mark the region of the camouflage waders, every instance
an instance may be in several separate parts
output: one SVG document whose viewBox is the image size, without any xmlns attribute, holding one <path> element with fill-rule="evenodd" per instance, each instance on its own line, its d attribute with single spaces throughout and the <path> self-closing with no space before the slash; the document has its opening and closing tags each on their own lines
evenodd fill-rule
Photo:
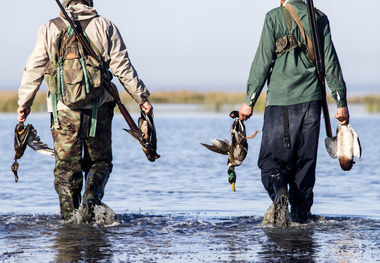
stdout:
<svg viewBox="0 0 380 263">
<path fill-rule="evenodd" d="M 87 128 L 83 141 L 79 139 L 80 134 L 81 124 L 85 110 L 62 110 L 58 112 L 58 117 L 60 125 L 60 129 L 56 129 L 52 124 L 52 132 L 54 143 L 54 149 L 56 153 L 56 160 L 54 172 L 55 182 L 54 180 L 55 189 L 59 196 L 61 216 L 65 220 L 70 219 L 74 210 L 78 208 L 81 202 L 81 192 L 83 184 L 83 171 L 85 176 L 85 189 L 83 197 L 83 205 L 91 202 L 94 204 L 101 204 L 101 200 L 104 194 L 105 187 L 112 169 L 111 127 L 113 116 L 114 103 L 110 102 L 103 105 L 99 108 L 97 120 L 96 133 L 95 137 L 89 137 Z"/>
</svg>

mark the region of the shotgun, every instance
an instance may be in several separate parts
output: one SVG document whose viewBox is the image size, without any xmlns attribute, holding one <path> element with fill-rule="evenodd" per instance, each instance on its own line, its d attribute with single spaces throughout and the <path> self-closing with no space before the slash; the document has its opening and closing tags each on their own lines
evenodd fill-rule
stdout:
<svg viewBox="0 0 380 263">
<path fill-rule="evenodd" d="M 316 22 L 315 11 L 313 0 L 306 0 L 309 20 L 311 31 L 312 41 L 315 54 L 316 62 L 316 67 L 319 80 L 321 85 L 322 101 L 322 107 L 325 123 L 326 134 L 328 138 L 326 140 L 332 137 L 332 133 L 330 120 L 328 107 L 326 95 L 325 74 L 324 62 L 319 35 L 318 26 Z"/>
<path fill-rule="evenodd" d="M 104 64 L 101 58 L 99 58 L 93 48 L 89 45 L 82 32 L 79 31 L 77 27 L 72 20 L 68 15 L 65 9 L 62 5 L 59 0 L 55 0 L 67 20 L 72 28 L 78 40 L 84 48 L 86 53 L 96 59 L 100 66 L 101 74 L 105 89 L 111 94 L 121 113 L 134 135 L 132 136 L 143 146 L 143 151 L 146 155 L 149 161 L 153 161 L 152 162 L 160 157 L 156 152 L 156 142 L 152 143 L 146 139 L 147 136 L 138 128 L 128 111 L 124 105 L 121 101 L 118 93 L 111 84 L 111 82 L 104 68 Z M 153 119 L 151 119 L 151 125 L 153 125 Z"/>
</svg>

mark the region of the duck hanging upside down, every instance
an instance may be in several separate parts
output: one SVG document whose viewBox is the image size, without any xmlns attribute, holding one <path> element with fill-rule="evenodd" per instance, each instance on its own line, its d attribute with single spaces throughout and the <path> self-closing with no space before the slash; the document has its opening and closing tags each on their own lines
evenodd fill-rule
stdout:
<svg viewBox="0 0 380 263">
<path fill-rule="evenodd" d="M 248 146 L 247 139 L 254 138 L 258 134 L 258 130 L 251 137 L 246 137 L 246 130 L 243 121 L 239 119 L 239 111 L 233 111 L 229 114 L 231 118 L 235 119 L 232 125 L 231 130 L 231 143 L 227 140 L 216 140 L 218 139 L 211 140 L 212 145 L 200 143 L 205 147 L 210 150 L 219 154 L 228 155 L 228 162 L 227 160 L 228 171 L 227 172 L 229 176 L 228 180 L 232 187 L 233 191 L 235 191 L 236 175 L 235 171 L 235 167 L 241 165 L 246 157 L 248 150 Z"/>
<path fill-rule="evenodd" d="M 16 183 L 19 179 L 18 174 L 19 163 L 16 161 L 23 156 L 27 146 L 31 147 L 33 150 L 47 156 L 54 156 L 54 151 L 41 141 L 39 136 L 37 136 L 37 130 L 29 123 L 26 127 L 22 121 L 16 125 L 14 135 L 14 145 L 15 153 L 14 162 L 11 167 L 13 173 L 14 173 Z"/>
<path fill-rule="evenodd" d="M 338 158 L 342 170 L 347 171 L 351 170 L 351 169 L 355 163 L 354 156 L 361 158 L 362 149 L 360 143 L 359 137 L 352 127 L 348 124 L 346 125 L 338 125 L 337 130 L 337 135 L 334 137 L 328 137 L 325 142 L 328 152 L 332 158 Z"/>
</svg>

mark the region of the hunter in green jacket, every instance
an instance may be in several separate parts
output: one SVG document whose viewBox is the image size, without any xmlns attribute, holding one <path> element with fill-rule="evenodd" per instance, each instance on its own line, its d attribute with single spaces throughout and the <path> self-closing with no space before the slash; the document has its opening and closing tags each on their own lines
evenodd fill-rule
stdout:
<svg viewBox="0 0 380 263">
<path fill-rule="evenodd" d="M 275 219 L 286 210 L 290 201 L 292 221 L 303 223 L 310 219 L 311 215 L 310 210 L 313 203 L 313 189 L 315 181 L 315 170 L 320 126 L 321 104 L 321 86 L 318 79 L 315 65 L 307 54 L 306 43 L 296 22 L 287 9 L 292 7 L 296 12 L 306 34 L 311 40 L 311 34 L 306 3 L 302 0 L 281 0 L 281 7 L 272 10 L 266 14 L 260 42 L 252 64 L 248 81 L 246 97 L 239 112 L 240 119 L 247 120 L 252 114 L 254 106 L 266 82 L 267 84 L 267 94 L 262 143 L 258 164 L 261 171 L 263 184 L 275 206 Z M 328 17 L 318 10 L 316 15 L 324 58 L 326 80 L 337 106 L 335 117 L 341 125 L 348 123 L 349 119 L 346 96 L 346 87 L 337 55 L 332 41 Z M 287 39 L 280 46 L 281 39 Z"/>
</svg>

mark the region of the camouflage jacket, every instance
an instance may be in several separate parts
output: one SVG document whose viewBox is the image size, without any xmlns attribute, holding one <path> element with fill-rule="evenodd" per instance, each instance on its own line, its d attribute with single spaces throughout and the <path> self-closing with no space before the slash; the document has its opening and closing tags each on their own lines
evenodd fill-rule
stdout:
<svg viewBox="0 0 380 263">
<path fill-rule="evenodd" d="M 139 79 L 137 74 L 129 59 L 125 44 L 116 26 L 109 20 L 98 15 L 96 9 L 80 4 L 70 6 L 66 9 L 69 15 L 74 21 L 92 19 L 86 30 L 86 34 L 99 51 L 102 59 L 105 64 L 109 64 L 109 68 L 114 75 L 119 79 L 121 84 L 137 103 L 142 103 L 148 100 L 149 93 L 143 82 Z M 24 107 L 30 107 L 39 88 L 44 78 L 44 69 L 50 58 L 53 53 L 53 45 L 59 32 L 56 26 L 50 21 L 39 28 L 37 41 L 34 49 L 28 59 L 23 75 L 21 85 L 19 89 L 19 98 L 18 105 Z M 113 100 L 112 96 L 105 90 L 100 96 L 100 105 Z M 59 102 L 57 110 L 67 109 L 67 106 Z M 47 97 L 48 105 L 48 111 L 52 111 L 51 101 Z M 91 108 L 92 104 L 83 107 L 84 109 Z"/>
</svg>

